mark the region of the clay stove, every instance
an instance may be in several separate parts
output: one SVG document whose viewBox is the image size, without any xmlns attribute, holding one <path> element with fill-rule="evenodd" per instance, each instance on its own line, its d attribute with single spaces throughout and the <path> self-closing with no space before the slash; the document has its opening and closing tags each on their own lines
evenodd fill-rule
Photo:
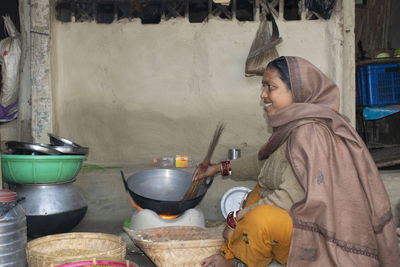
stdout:
<svg viewBox="0 0 400 267">
<path fill-rule="evenodd" d="M 135 230 L 140 230 L 158 227 L 175 226 L 192 226 L 205 227 L 205 220 L 204 215 L 202 211 L 198 206 L 187 210 L 183 214 L 177 215 L 160 215 L 152 210 L 148 209 L 143 209 L 139 206 L 131 199 L 131 203 L 135 210 L 131 218 L 130 229 Z"/>
<path fill-rule="evenodd" d="M 141 230 L 150 228 L 172 226 L 194 226 L 205 227 L 205 221 L 203 213 L 200 209 L 196 208 L 192 208 L 185 211 L 183 214 L 173 218 L 162 217 L 153 211 L 149 209 L 138 210 L 132 215 L 131 220 L 130 229 L 135 230 Z"/>
</svg>

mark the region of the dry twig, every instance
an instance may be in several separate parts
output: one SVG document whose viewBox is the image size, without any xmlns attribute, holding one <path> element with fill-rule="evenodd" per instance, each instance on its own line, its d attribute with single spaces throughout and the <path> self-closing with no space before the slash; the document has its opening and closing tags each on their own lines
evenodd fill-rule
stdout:
<svg viewBox="0 0 400 267">
<path fill-rule="evenodd" d="M 220 122 L 217 125 L 217 126 L 212 139 L 209 145 L 208 151 L 202 163 L 204 166 L 208 166 L 210 162 L 213 153 L 218 143 L 220 137 L 224 129 L 225 125 L 224 123 Z M 193 182 L 192 183 L 185 195 L 184 194 L 183 200 L 193 199 L 197 196 L 199 188 L 203 182 L 203 180 L 197 180 Z M 201 171 L 205 172 L 205 169 L 201 169 Z"/>
</svg>

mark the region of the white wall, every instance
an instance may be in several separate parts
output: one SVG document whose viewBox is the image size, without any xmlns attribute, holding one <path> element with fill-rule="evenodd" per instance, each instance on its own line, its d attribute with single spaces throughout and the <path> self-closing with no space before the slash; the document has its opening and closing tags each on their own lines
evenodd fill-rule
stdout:
<svg viewBox="0 0 400 267">
<path fill-rule="evenodd" d="M 103 162 L 129 162 L 140 159 L 149 160 L 154 156 L 179 153 L 187 153 L 200 161 L 205 154 L 216 123 L 222 119 L 227 125 L 214 159 L 224 158 L 228 148 L 239 147 L 246 153 L 259 147 L 269 135 L 263 110 L 260 103 L 261 77 L 245 77 L 244 72 L 245 61 L 258 26 L 258 22 L 225 21 L 211 18 L 207 23 L 190 24 L 186 19 L 174 19 L 155 25 L 143 25 L 138 21 L 126 21 L 106 25 L 93 23 L 61 23 L 55 20 L 52 25 L 52 70 L 54 114 L 54 132 L 90 148 L 90 161 Z M 343 87 L 343 36 L 339 14 L 327 21 L 277 21 L 283 41 L 277 48 L 280 55 L 297 55 L 307 58 Z"/>
</svg>

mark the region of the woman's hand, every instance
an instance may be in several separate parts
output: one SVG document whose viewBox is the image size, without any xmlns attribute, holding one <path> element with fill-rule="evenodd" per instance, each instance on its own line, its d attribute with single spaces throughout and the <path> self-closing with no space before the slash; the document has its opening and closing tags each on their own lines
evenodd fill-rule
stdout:
<svg viewBox="0 0 400 267">
<path fill-rule="evenodd" d="M 229 212 L 226 219 L 227 226 L 233 229 L 237 228 L 236 227 L 237 221 L 238 223 L 238 219 L 237 215 L 240 210 L 240 209 L 238 210 Z"/>
<path fill-rule="evenodd" d="M 200 180 L 205 178 L 214 176 L 221 171 L 221 165 L 220 163 L 218 164 L 211 164 L 207 166 L 202 165 L 198 166 L 194 173 L 193 172 L 192 181 Z"/>
<path fill-rule="evenodd" d="M 230 238 L 234 231 L 232 228 L 227 225 L 225 227 L 222 235 L 226 243 L 227 245 L 228 243 Z"/>
<path fill-rule="evenodd" d="M 224 257 L 218 254 L 214 254 L 216 255 L 213 255 L 204 259 L 201 263 L 202 266 L 205 267 L 234 267 L 235 265 L 235 259 L 226 260 Z"/>
</svg>

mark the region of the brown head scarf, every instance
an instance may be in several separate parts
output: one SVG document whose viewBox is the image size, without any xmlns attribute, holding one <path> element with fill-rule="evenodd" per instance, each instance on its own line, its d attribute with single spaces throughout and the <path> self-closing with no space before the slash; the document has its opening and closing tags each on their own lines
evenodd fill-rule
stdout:
<svg viewBox="0 0 400 267">
<path fill-rule="evenodd" d="M 400 266 L 400 257 L 390 203 L 378 171 L 365 145 L 357 133 L 349 124 L 347 119 L 338 113 L 339 103 L 339 90 L 335 83 L 309 62 L 299 57 L 286 57 L 288 66 L 292 92 L 294 96 L 294 103 L 270 117 L 269 122 L 274 130 L 272 136 L 259 152 L 259 159 L 265 159 L 277 148 L 287 140 L 287 157 L 298 180 L 306 192 L 305 199 L 293 205 L 291 212 L 294 227 L 287 266 Z"/>
</svg>

